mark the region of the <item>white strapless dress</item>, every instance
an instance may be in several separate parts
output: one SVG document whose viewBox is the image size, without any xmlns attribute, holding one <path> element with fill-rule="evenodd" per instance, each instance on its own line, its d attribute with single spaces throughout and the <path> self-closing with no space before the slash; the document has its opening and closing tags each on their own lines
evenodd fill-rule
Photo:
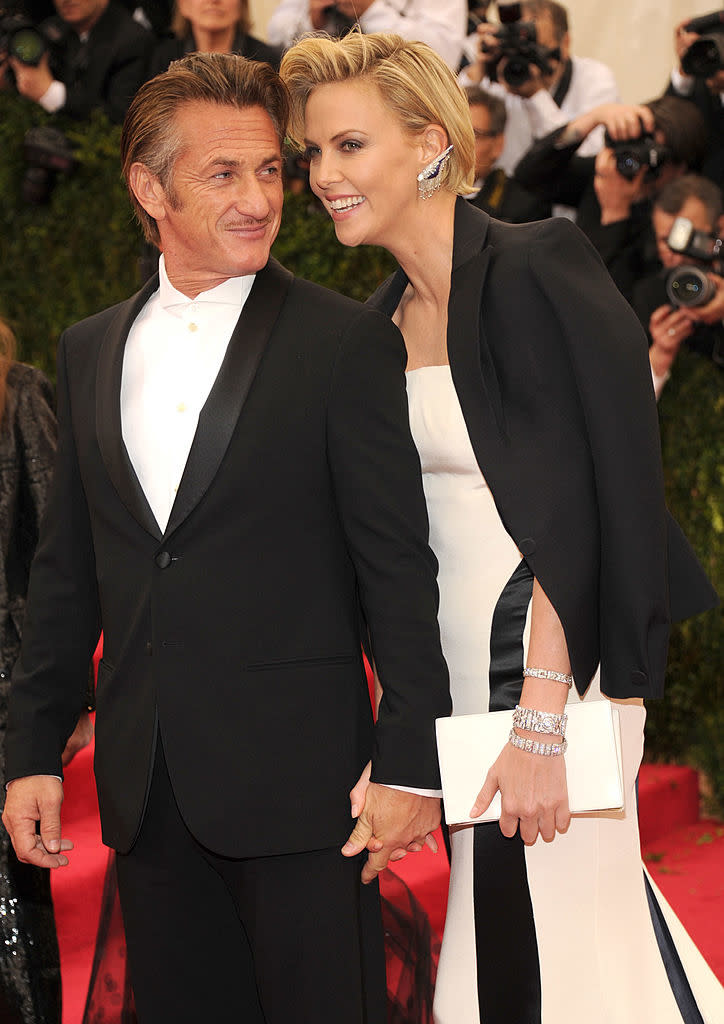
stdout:
<svg viewBox="0 0 724 1024">
<path fill-rule="evenodd" d="M 438 973 L 434 1010 L 435 1024 L 702 1024 L 724 1024 L 724 991 L 653 884 L 645 880 L 640 854 L 635 785 L 643 749 L 644 707 L 639 699 L 619 701 L 625 766 L 625 810 L 576 816 L 567 834 L 526 848 L 518 838 L 504 840 L 496 823 L 451 829 L 452 859 L 448 909 Z M 521 681 L 532 575 L 497 513 L 494 499 L 477 465 L 448 366 L 431 366 L 409 371 L 407 381 L 411 428 L 421 461 L 430 525 L 430 543 L 439 561 L 440 623 L 443 649 L 450 671 L 454 715 L 487 712 L 504 682 Z M 585 701 L 603 700 L 596 677 L 584 696 Z M 581 699 L 573 687 L 568 702 Z M 660 946 L 672 970 L 670 981 Z"/>
</svg>

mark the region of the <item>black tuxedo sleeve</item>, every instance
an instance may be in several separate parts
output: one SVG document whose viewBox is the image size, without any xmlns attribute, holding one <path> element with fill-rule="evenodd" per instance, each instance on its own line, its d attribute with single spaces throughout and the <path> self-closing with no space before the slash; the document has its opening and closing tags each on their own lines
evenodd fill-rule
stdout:
<svg viewBox="0 0 724 1024">
<path fill-rule="evenodd" d="M 600 586 L 601 686 L 603 693 L 637 692 L 642 671 L 654 696 L 662 693 L 667 650 L 670 614 L 669 587 L 679 595 L 708 593 L 712 602 L 717 600 L 690 548 L 684 552 L 676 536 L 676 579 L 667 570 L 667 549 L 675 532 L 665 509 L 657 414 L 644 333 L 633 312 L 604 269 L 598 254 L 577 228 L 565 219 L 554 219 L 541 225 L 528 257 L 533 278 L 550 303 L 558 322 L 573 372 L 586 425 L 598 499 L 601 546 L 600 557 Z M 687 603 L 676 597 L 677 607 Z"/>
<path fill-rule="evenodd" d="M 64 344 L 61 338 L 58 361 L 58 447 L 46 514 L 43 520 L 38 548 L 31 570 L 21 653 L 13 674 L 7 735 L 7 780 L 34 774 L 62 775 L 61 754 L 86 700 L 89 662 L 100 635 L 100 618 L 93 546 L 87 506 L 79 472 L 72 429 Z"/>
<path fill-rule="evenodd" d="M 385 315 L 366 308 L 348 328 L 335 363 L 328 408 L 328 452 L 338 509 L 357 576 L 362 607 L 370 632 L 373 653 L 384 691 L 376 727 L 372 781 L 422 788 L 440 788 L 434 730 L 435 718 L 448 715 L 451 707 L 446 666 L 441 652 L 437 616 L 437 562 L 428 544 L 428 525 L 419 461 L 409 428 L 404 372 L 406 355 L 400 333 Z"/>
</svg>

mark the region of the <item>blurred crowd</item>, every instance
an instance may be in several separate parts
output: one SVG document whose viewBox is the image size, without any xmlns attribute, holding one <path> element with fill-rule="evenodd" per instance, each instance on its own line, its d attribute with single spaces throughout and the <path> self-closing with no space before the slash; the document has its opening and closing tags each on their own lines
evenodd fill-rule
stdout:
<svg viewBox="0 0 724 1024">
<path fill-rule="evenodd" d="M 724 366 L 724 276 L 719 259 L 724 175 L 724 10 L 672 26 L 671 72 L 658 97 L 639 104 L 622 104 L 614 74 L 605 63 L 574 53 L 567 8 L 554 0 L 522 0 L 521 4 L 449 0 L 280 0 L 270 19 L 264 42 L 252 34 L 248 0 L 138 0 L 68 0 L 4 0 L 7 9 L 0 11 L 0 83 L 53 113 L 84 120 L 97 107 L 119 123 L 138 86 L 192 50 L 233 52 L 278 66 L 282 52 L 303 34 L 317 31 L 340 35 L 356 25 L 363 32 L 388 31 L 428 43 L 444 57 L 467 94 L 476 141 L 476 188 L 469 201 L 501 220 L 523 222 L 555 215 L 573 218 L 595 246 L 616 283 L 637 312 L 649 336 L 652 374 L 658 396 L 682 344 Z M 286 165 L 291 188 L 305 188 L 304 159 L 291 156 Z M 42 144 L 63 148 L 63 137 L 44 136 Z"/>
</svg>

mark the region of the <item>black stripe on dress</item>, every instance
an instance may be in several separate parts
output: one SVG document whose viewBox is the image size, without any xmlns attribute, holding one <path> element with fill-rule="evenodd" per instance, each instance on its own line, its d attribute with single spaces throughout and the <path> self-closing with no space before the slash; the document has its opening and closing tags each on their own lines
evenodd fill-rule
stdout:
<svg viewBox="0 0 724 1024">
<path fill-rule="evenodd" d="M 474 900 L 479 1014 L 482 1024 L 541 1024 L 541 980 L 536 932 L 528 884 L 524 845 L 518 832 L 510 840 L 501 834 L 497 821 L 474 826 L 473 896 Z M 490 711 L 510 709 L 519 701 L 523 680 L 523 633 L 532 592 L 534 577 L 525 560 L 521 561 L 499 597 L 492 619 L 490 649 Z"/>
</svg>

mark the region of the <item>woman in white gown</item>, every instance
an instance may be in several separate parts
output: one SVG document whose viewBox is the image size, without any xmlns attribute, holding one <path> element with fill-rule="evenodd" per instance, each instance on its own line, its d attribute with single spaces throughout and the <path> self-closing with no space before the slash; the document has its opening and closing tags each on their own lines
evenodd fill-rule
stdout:
<svg viewBox="0 0 724 1024">
<path fill-rule="evenodd" d="M 500 822 L 453 828 L 449 905 L 434 1001 L 437 1024 L 626 1024 L 724 1021 L 723 991 L 674 918 L 667 927 L 654 891 L 646 887 L 640 857 L 634 786 L 643 748 L 644 696 L 661 696 L 670 604 L 682 616 L 711 604 L 712 594 L 686 544 L 664 510 L 655 408 L 643 334 L 589 245 L 567 220 L 513 227 L 493 221 L 459 198 L 471 190 L 474 142 L 465 100 L 446 66 L 428 47 L 392 36 L 351 34 L 342 40 L 305 39 L 287 52 L 280 70 L 292 93 L 292 137 L 306 147 L 312 187 L 333 219 L 338 238 L 345 245 L 378 244 L 393 252 L 401 268 L 370 300 L 400 326 L 408 352 L 407 384 L 412 432 L 420 454 L 430 521 L 430 542 L 439 562 L 441 636 L 451 676 L 454 715 L 521 707 L 560 715 L 569 701 L 614 699 L 620 706 L 625 766 L 625 811 L 569 817 L 564 757 L 555 754 L 556 738 L 516 729 L 514 737 L 551 743 L 547 757 L 507 743 L 482 784 L 476 807 L 479 815 L 499 788 L 504 806 Z"/>
</svg>

